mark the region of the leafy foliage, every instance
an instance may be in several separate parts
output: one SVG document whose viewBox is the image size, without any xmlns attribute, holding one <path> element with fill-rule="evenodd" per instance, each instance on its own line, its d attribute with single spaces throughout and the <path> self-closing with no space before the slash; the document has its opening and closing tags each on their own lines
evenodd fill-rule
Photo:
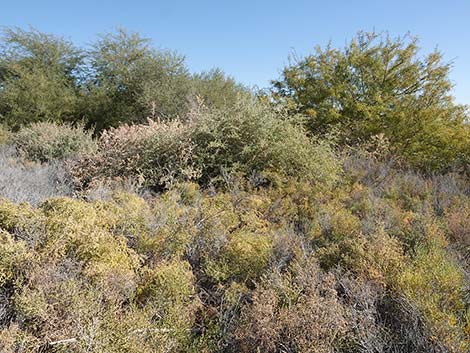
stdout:
<svg viewBox="0 0 470 353">
<path fill-rule="evenodd" d="M 0 314 L 0 352 L 305 352 L 464 353 L 470 350 L 470 298 L 468 284 L 470 261 L 470 182 L 465 170 L 469 148 L 465 108 L 452 103 L 447 65 L 441 63 L 439 52 L 418 59 L 416 41 L 409 37 L 394 39 L 361 33 L 344 51 L 328 48 L 285 69 L 283 80 L 276 82 L 272 97 L 257 97 L 218 70 L 191 76 L 180 55 L 152 48 L 147 40 L 123 30 L 103 36 L 84 57 L 68 41 L 34 31 L 6 30 L 0 65 Z M 83 124 L 95 125 L 100 133 L 95 140 Z M 48 92 L 35 91 L 35 79 L 49 88 Z M 463 168 L 445 171 L 460 163 Z"/>
<path fill-rule="evenodd" d="M 327 141 L 310 141 L 301 127 L 291 123 L 289 117 L 249 98 L 240 100 L 231 108 L 220 110 L 202 110 L 194 118 L 194 128 L 193 137 L 197 162 L 201 166 L 203 178 L 217 178 L 220 174 L 222 169 L 232 172 L 241 172 L 249 176 L 253 171 L 264 172 L 275 172 L 283 175 L 298 176 L 324 184 L 335 183 L 338 166 L 333 150 Z"/>
<path fill-rule="evenodd" d="M 174 52 L 155 49 L 151 47 L 148 39 L 141 38 L 138 34 L 119 29 L 116 33 L 109 33 L 101 37 L 93 46 L 89 54 L 92 70 L 91 75 L 87 77 L 87 88 L 89 92 L 83 108 L 90 123 L 100 130 L 105 127 L 116 126 L 121 122 L 142 122 L 146 117 L 167 116 L 174 116 L 184 111 L 187 103 L 190 81 L 183 57 Z"/>
<path fill-rule="evenodd" d="M 150 40 L 135 33 L 121 29 L 102 35 L 88 48 L 78 48 L 66 39 L 32 29 L 6 28 L 3 34 L 0 55 L 0 123 L 5 124 L 16 130 L 22 126 L 41 121 L 66 122 L 86 121 L 88 127 L 92 127 L 99 132 L 106 128 L 115 127 L 123 123 L 142 123 L 148 118 L 172 118 L 185 115 L 192 106 L 202 99 L 207 106 L 221 108 L 234 103 L 239 95 L 252 95 L 249 91 L 224 74 L 219 68 L 198 74 L 190 74 L 183 56 L 174 51 L 158 49 L 152 46 Z"/>
<path fill-rule="evenodd" d="M 426 170 L 434 170 L 448 167 L 451 163 L 460 161 L 469 143 L 469 130 L 465 123 L 468 117 L 465 107 L 454 104 L 451 94 L 452 87 L 448 74 L 451 66 L 442 62 L 442 54 L 436 51 L 423 58 L 418 57 L 418 40 L 410 36 L 395 39 L 375 33 L 366 33 L 360 32 L 344 50 L 336 49 L 329 46 L 324 49 L 318 47 L 316 53 L 295 61 L 284 69 L 282 79 L 273 82 L 273 98 L 279 103 L 284 104 L 292 111 L 301 112 L 307 116 L 306 125 L 314 133 L 326 133 L 337 130 L 343 142 L 351 144 L 368 141 L 374 135 L 383 134 L 389 139 L 396 154 L 404 157 L 411 164 Z"/>
<path fill-rule="evenodd" d="M 206 185 L 212 182 L 221 182 L 224 173 L 232 174 L 241 173 L 248 176 L 254 172 L 277 173 L 282 176 L 297 176 L 325 185 L 333 185 L 339 170 L 339 163 L 329 143 L 320 141 L 312 143 L 301 128 L 291 124 L 287 117 L 275 112 L 268 106 L 256 102 L 251 99 L 241 99 L 231 108 L 221 110 L 201 108 L 191 112 L 186 123 L 177 121 L 163 122 L 149 121 L 148 125 L 123 126 L 103 133 L 100 139 L 98 152 L 85 157 L 74 166 L 72 170 L 79 184 L 85 185 L 95 179 L 123 177 L 142 178 L 145 185 L 158 189 L 180 181 L 196 180 Z"/>
<path fill-rule="evenodd" d="M 236 82 L 233 78 L 226 75 L 224 73 L 221 69 L 216 68 L 209 71 L 193 75 L 192 80 L 192 86 L 193 94 L 196 95 L 196 99 L 200 98 L 205 105 L 211 108 L 216 108 L 221 109 L 232 106 L 237 104 L 240 96 L 249 96 L 250 94 L 248 90 L 240 84 Z"/>
<path fill-rule="evenodd" d="M 15 135 L 12 141 L 21 156 L 32 161 L 43 162 L 48 162 L 56 160 L 63 160 L 69 158 L 78 156 L 81 154 L 91 153 L 96 149 L 96 145 L 92 137 L 91 132 L 85 131 L 83 125 L 78 125 L 74 126 L 66 123 L 58 124 L 43 122 L 39 122 L 23 128 Z"/>
<path fill-rule="evenodd" d="M 78 91 L 76 73 L 80 68 L 83 62 L 83 53 L 68 41 L 62 38 L 42 33 L 36 30 L 25 31 L 18 28 L 8 28 L 4 30 L 2 41 L 3 45 L 0 54 L 0 121 L 16 129 L 22 125 L 40 121 L 68 121 L 73 119 L 78 101 Z"/>
</svg>

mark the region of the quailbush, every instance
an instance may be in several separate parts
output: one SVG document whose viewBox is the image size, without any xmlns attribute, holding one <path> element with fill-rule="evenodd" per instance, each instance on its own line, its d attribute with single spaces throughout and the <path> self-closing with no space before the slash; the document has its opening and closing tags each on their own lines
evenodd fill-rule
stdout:
<svg viewBox="0 0 470 353">
<path fill-rule="evenodd" d="M 70 167 L 78 186 L 82 187 L 87 186 L 101 180 L 123 179 L 128 178 L 141 181 L 147 186 L 158 188 L 169 185 L 180 180 L 191 180 L 197 178 L 198 172 L 192 160 L 193 145 L 190 139 L 190 127 L 180 122 L 158 122 L 149 120 L 147 125 L 124 125 L 103 132 L 98 142 L 98 152 L 86 155 Z"/>
<path fill-rule="evenodd" d="M 11 133 L 7 127 L 2 124 L 0 124 L 0 145 L 5 144 L 6 144 L 10 141 L 11 137 Z"/>
<path fill-rule="evenodd" d="M 225 175 L 235 174 L 248 176 L 254 173 L 260 173 L 268 180 L 275 175 L 299 178 L 329 187 L 337 181 L 340 169 L 339 161 L 330 143 L 323 141 L 312 142 L 303 129 L 281 112 L 275 112 L 273 108 L 249 98 L 239 98 L 239 102 L 229 109 L 210 109 L 202 107 L 195 108 L 187 117 L 186 121 L 150 121 L 145 125 L 122 126 L 104 132 L 98 142 L 98 152 L 87 155 L 71 168 L 79 186 L 85 186 L 97 180 L 109 178 L 128 178 L 141 179 L 146 186 L 156 189 L 166 188 L 178 182 L 193 181 L 206 185 L 223 181 Z"/>
<path fill-rule="evenodd" d="M 21 156 L 32 161 L 43 162 L 47 162 L 55 160 L 64 160 L 68 158 L 90 153 L 94 152 L 97 147 L 90 131 L 86 131 L 83 125 L 79 124 L 75 125 L 64 123 L 39 122 L 23 128 L 13 136 L 12 140 Z"/>
</svg>

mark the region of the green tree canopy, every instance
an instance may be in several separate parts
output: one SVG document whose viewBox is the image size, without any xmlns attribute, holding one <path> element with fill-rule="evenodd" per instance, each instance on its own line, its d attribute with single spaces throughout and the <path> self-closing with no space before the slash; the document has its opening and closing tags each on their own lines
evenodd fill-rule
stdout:
<svg viewBox="0 0 470 353">
<path fill-rule="evenodd" d="M 74 114 L 78 100 L 77 88 L 78 76 L 83 60 L 83 53 L 70 42 L 60 37 L 42 33 L 34 29 L 27 31 L 17 28 L 8 28 L 3 31 L 0 50 L 0 122 L 5 123 L 14 128 L 30 122 L 49 120 L 70 120 Z"/>
<path fill-rule="evenodd" d="M 208 107 L 221 108 L 235 104 L 239 95 L 249 95 L 250 91 L 217 69 L 197 74 L 190 74 L 183 56 L 173 51 L 156 49 L 149 40 L 135 33 L 122 29 L 102 35 L 87 49 L 76 48 L 72 43 L 62 38 L 32 29 L 6 28 L 3 33 L 0 44 L 0 122 L 15 129 L 39 121 L 74 122 L 83 120 L 98 131 L 125 123 L 140 123 L 148 117 L 166 119 L 185 116 L 194 102 L 198 104 L 196 96 Z"/>
<path fill-rule="evenodd" d="M 383 134 L 389 139 L 393 149 L 414 165 L 434 169 L 445 168 L 451 162 L 461 158 L 469 141 L 469 132 L 465 122 L 467 115 L 465 107 L 455 104 L 451 93 L 452 85 L 448 75 L 452 64 L 443 63 L 442 54 L 437 50 L 424 57 L 418 55 L 418 40 L 410 35 L 393 39 L 388 35 L 360 32 L 345 49 L 337 49 L 329 45 L 323 49 L 317 46 L 315 54 L 295 60 L 284 69 L 281 80 L 273 81 L 272 93 L 275 102 L 285 105 L 293 112 L 302 112 L 306 117 L 306 124 L 312 133 L 321 134 L 337 131 L 343 143 L 354 144 L 368 141 L 374 135 Z"/>
<path fill-rule="evenodd" d="M 91 123 L 96 125 L 98 130 L 110 126 L 115 126 L 122 122 L 139 122 L 149 116 L 173 116 L 177 115 L 186 108 L 190 82 L 189 74 L 184 61 L 184 57 L 174 52 L 163 50 L 157 50 L 150 46 L 150 41 L 136 34 L 120 29 L 115 33 L 109 33 L 102 36 L 93 46 L 89 53 L 90 66 L 91 72 L 86 86 L 88 98 L 84 110 Z"/>
<path fill-rule="evenodd" d="M 235 81 L 232 77 L 228 76 L 219 68 L 216 68 L 211 70 L 193 75 L 193 95 L 198 96 L 206 106 L 213 107 L 221 109 L 228 106 L 234 106 L 239 100 L 239 96 L 250 95 L 250 91 L 245 87 Z"/>
</svg>

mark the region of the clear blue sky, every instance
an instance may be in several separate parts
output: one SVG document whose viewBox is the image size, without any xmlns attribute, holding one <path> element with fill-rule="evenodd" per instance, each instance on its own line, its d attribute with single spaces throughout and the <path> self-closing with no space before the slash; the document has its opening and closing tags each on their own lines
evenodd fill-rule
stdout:
<svg viewBox="0 0 470 353">
<path fill-rule="evenodd" d="M 63 35 L 80 45 L 93 41 L 95 34 L 112 30 L 119 26 L 139 32 L 152 39 L 156 46 L 176 50 L 187 57 L 188 64 L 192 71 L 206 70 L 218 66 L 239 81 L 249 86 L 268 87 L 270 79 L 279 77 L 280 70 L 287 62 L 288 55 L 294 50 L 300 55 L 308 54 L 316 44 L 325 45 L 330 39 L 335 46 L 343 46 L 359 30 L 389 31 L 393 35 L 400 35 L 409 31 L 420 38 L 424 54 L 437 47 L 444 52 L 446 60 L 454 60 L 454 67 L 451 78 L 455 84 L 455 95 L 460 103 L 470 104 L 470 0 L 393 0 L 350 0 L 324 1 L 276 0 L 218 0 L 176 0 L 164 1 L 82 0 L 78 1 L 56 0 L 1 0 L 0 5 L 0 25 L 26 27 L 30 25 L 42 31 Z"/>
</svg>

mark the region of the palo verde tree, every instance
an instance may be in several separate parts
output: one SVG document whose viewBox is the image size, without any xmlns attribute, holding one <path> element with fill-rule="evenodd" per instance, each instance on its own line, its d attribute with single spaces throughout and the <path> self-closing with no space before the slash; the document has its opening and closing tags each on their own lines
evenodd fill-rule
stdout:
<svg viewBox="0 0 470 353">
<path fill-rule="evenodd" d="M 3 31 L 0 50 L 0 122 L 15 128 L 28 123 L 47 120 L 58 121 L 71 120 L 74 116 L 78 101 L 78 92 L 77 85 L 79 77 L 80 68 L 83 62 L 83 53 L 71 43 L 63 38 L 43 33 L 33 29 L 27 31 L 17 28 L 8 28 Z"/>
<path fill-rule="evenodd" d="M 452 65 L 443 61 L 442 54 L 436 50 L 424 57 L 418 55 L 418 40 L 409 35 L 392 39 L 389 35 L 361 32 L 343 49 L 337 49 L 329 45 L 323 49 L 317 46 L 315 54 L 295 60 L 283 70 L 282 78 L 273 82 L 272 93 L 275 102 L 287 106 L 290 111 L 305 114 L 307 128 L 314 134 L 322 134 L 334 131 L 338 133 L 342 142 L 348 144 L 367 142 L 372 136 L 382 134 L 389 140 L 393 150 L 415 166 L 429 170 L 445 169 L 458 160 L 465 159 L 469 144 L 469 130 L 465 123 L 467 112 L 465 107 L 455 104 L 451 93 L 452 85 L 448 75 Z"/>
</svg>

